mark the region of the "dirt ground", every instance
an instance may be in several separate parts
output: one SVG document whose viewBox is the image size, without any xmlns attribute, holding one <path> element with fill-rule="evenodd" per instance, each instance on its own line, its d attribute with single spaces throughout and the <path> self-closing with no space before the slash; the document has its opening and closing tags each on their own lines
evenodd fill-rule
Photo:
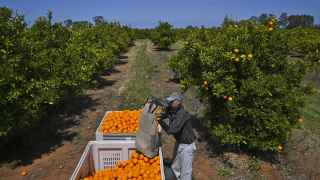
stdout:
<svg viewBox="0 0 320 180">
<path fill-rule="evenodd" d="M 123 87 L 128 75 L 130 64 L 135 58 L 137 51 L 142 45 L 143 41 L 137 41 L 133 47 L 126 53 L 112 71 L 106 71 L 99 79 L 99 83 L 97 87 L 87 91 L 86 97 L 77 102 L 84 105 L 81 109 L 75 113 L 57 114 L 56 116 L 67 124 L 71 121 L 71 125 L 66 125 L 57 130 L 64 134 L 73 134 L 73 136 L 68 138 L 62 138 L 60 143 L 53 143 L 40 142 L 47 147 L 46 150 L 38 150 L 41 146 L 35 145 L 26 151 L 30 153 L 38 152 L 36 155 L 28 156 L 29 158 L 20 160 L 17 157 L 14 161 L 0 164 L 0 180 L 60 180 L 69 179 L 78 161 L 87 142 L 95 139 L 94 133 L 105 111 L 110 110 L 117 110 L 123 101 L 123 97 L 119 93 Z M 273 162 L 267 158 L 264 160 L 255 158 L 247 153 L 239 151 L 235 152 L 228 149 L 224 149 L 208 136 L 206 129 L 199 124 L 200 114 L 202 106 L 200 102 L 196 100 L 194 90 L 189 90 L 184 92 L 186 109 L 195 116 L 194 120 L 195 130 L 198 135 L 197 150 L 195 154 L 193 175 L 195 180 L 206 180 L 235 179 L 233 180 L 260 179 L 280 180 L 285 179 L 308 179 L 311 177 L 317 177 L 316 174 L 308 175 L 302 177 L 285 175 L 283 167 L 288 167 L 286 163 L 290 162 L 294 169 L 296 163 L 300 163 L 301 158 L 288 161 L 292 156 L 297 157 L 304 155 L 288 153 L 278 158 L 280 162 Z M 153 73 L 151 85 L 152 94 L 157 97 L 163 97 L 175 91 L 180 91 L 178 84 L 170 80 L 172 73 L 167 66 L 167 62 L 170 56 L 174 54 L 176 50 L 168 51 L 158 51 L 148 42 L 147 49 L 157 70 Z M 169 158 L 172 153 L 173 145 L 174 141 L 172 137 L 166 135 L 162 136 L 164 141 L 165 157 Z M 28 176 L 21 176 L 20 173 L 23 169 L 28 172 Z M 314 165 L 314 167 L 319 167 L 319 163 Z M 301 174 L 307 171 L 302 169 Z M 310 172 L 312 173 L 317 172 L 317 170 Z M 320 161 L 312 160 L 316 163 Z"/>
</svg>

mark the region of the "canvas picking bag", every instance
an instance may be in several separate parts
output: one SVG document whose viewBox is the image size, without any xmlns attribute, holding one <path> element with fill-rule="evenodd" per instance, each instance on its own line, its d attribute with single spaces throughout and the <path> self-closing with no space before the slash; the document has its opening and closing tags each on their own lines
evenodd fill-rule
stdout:
<svg viewBox="0 0 320 180">
<path fill-rule="evenodd" d="M 159 111 L 159 108 L 163 108 L 161 106 L 156 103 L 151 99 L 152 100 L 148 100 L 143 109 L 142 113 L 140 117 L 139 126 L 139 128 L 136 135 L 136 150 L 142 153 L 146 156 L 150 158 L 152 158 L 158 155 L 159 151 L 160 143 L 160 139 L 158 131 L 158 127 L 157 118 L 155 114 L 155 112 Z"/>
</svg>

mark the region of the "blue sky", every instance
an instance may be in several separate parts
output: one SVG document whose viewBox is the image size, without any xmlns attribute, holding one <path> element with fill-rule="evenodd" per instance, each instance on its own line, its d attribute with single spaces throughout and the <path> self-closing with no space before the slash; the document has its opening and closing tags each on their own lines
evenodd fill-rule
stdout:
<svg viewBox="0 0 320 180">
<path fill-rule="evenodd" d="M 26 15 L 27 22 L 31 23 L 35 18 L 46 14 L 48 10 L 53 11 L 54 21 L 62 21 L 66 19 L 79 20 L 87 20 L 91 21 L 94 16 L 100 15 L 109 20 L 116 20 L 134 27 L 153 27 L 159 20 L 168 21 L 178 27 L 190 25 L 203 25 L 207 26 L 220 25 L 225 15 L 231 16 L 235 19 L 239 19 L 248 18 L 254 15 L 258 15 L 265 12 L 278 15 L 282 12 L 286 12 L 289 14 L 309 14 L 314 16 L 316 23 L 320 24 L 320 0 L 262 0 L 195 0 L 140 0 L 0 0 L 0 6 L 6 6 Z"/>
</svg>

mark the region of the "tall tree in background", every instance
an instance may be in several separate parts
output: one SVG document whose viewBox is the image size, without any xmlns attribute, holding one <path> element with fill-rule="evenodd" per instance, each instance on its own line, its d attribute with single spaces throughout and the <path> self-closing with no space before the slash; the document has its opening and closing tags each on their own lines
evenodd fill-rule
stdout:
<svg viewBox="0 0 320 180">
<path fill-rule="evenodd" d="M 314 25 L 314 17 L 310 15 L 290 15 L 288 18 L 288 24 L 287 28 L 304 27 L 313 27 Z"/>
<path fill-rule="evenodd" d="M 279 18 L 279 24 L 281 28 L 287 28 L 288 24 L 288 14 L 286 13 L 281 13 L 280 17 Z"/>
<path fill-rule="evenodd" d="M 188 29 L 197 29 L 199 27 L 195 26 L 189 25 L 185 28 Z"/>
<path fill-rule="evenodd" d="M 249 20 L 256 21 L 256 22 L 259 21 L 259 18 L 255 16 L 251 16 L 249 19 Z"/>
<path fill-rule="evenodd" d="M 263 22 L 267 21 L 268 17 L 269 16 L 265 13 L 261 14 L 258 18 L 258 20 L 259 22 Z"/>
<path fill-rule="evenodd" d="M 73 22 L 71 19 L 68 19 L 63 22 L 63 23 L 65 26 L 66 27 L 71 27 Z"/>
<path fill-rule="evenodd" d="M 227 14 L 224 18 L 224 19 L 222 23 L 222 27 L 226 27 L 230 25 L 235 25 L 236 23 L 236 21 L 228 16 Z"/>
<path fill-rule="evenodd" d="M 95 21 L 95 25 L 100 24 L 104 22 L 105 22 L 104 17 L 102 16 L 97 16 L 93 17 L 93 19 L 94 23 Z"/>
<path fill-rule="evenodd" d="M 264 23 L 267 21 L 272 18 L 274 19 L 277 17 L 275 16 L 277 15 L 264 13 L 262 14 L 258 17 L 259 22 Z"/>
<path fill-rule="evenodd" d="M 92 27 L 93 25 L 91 22 L 87 21 L 75 21 L 72 23 L 72 27 L 75 29 L 80 29 Z"/>
<path fill-rule="evenodd" d="M 48 11 L 47 16 L 49 24 L 52 25 L 53 14 L 52 11 Z"/>
<path fill-rule="evenodd" d="M 12 13 L 13 12 L 9 9 L 5 7 L 0 7 L 0 18 L 7 19 L 11 17 Z"/>
<path fill-rule="evenodd" d="M 154 43 L 160 48 L 158 49 L 166 50 L 170 49 L 170 46 L 173 42 L 174 44 L 175 39 L 174 34 L 173 27 L 170 23 L 166 22 L 161 22 L 160 20 L 159 24 L 154 30 L 152 34 L 151 38 L 153 42 Z"/>
<path fill-rule="evenodd" d="M 272 18 L 276 18 L 276 15 L 272 14 L 262 13 L 261 15 L 257 17 L 258 16 L 252 16 L 248 19 L 250 20 L 262 23 L 263 24 L 267 21 Z"/>
</svg>

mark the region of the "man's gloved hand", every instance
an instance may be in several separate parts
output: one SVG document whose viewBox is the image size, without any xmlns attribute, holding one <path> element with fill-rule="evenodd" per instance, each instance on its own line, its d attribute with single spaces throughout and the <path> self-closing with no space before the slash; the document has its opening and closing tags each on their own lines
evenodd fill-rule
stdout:
<svg viewBox="0 0 320 180">
<path fill-rule="evenodd" d="M 168 117 L 167 113 L 163 112 L 161 114 L 160 112 L 159 118 L 162 120 Z"/>
<path fill-rule="evenodd" d="M 159 134 L 162 130 L 162 128 L 161 124 L 165 121 L 163 121 L 166 117 L 167 119 L 167 116 L 165 112 L 160 112 L 162 113 L 158 113 L 156 117 L 156 119 L 158 123 L 157 122 L 158 126 L 157 125 L 158 129 Z"/>
<path fill-rule="evenodd" d="M 154 113 L 156 117 L 157 121 L 159 121 L 167 117 L 166 113 L 164 112 L 163 108 L 160 107 L 158 108 L 154 111 Z"/>
<path fill-rule="evenodd" d="M 157 121 L 161 121 L 165 119 L 166 117 L 167 119 L 167 115 L 164 113 L 160 113 L 157 117 Z"/>
</svg>

